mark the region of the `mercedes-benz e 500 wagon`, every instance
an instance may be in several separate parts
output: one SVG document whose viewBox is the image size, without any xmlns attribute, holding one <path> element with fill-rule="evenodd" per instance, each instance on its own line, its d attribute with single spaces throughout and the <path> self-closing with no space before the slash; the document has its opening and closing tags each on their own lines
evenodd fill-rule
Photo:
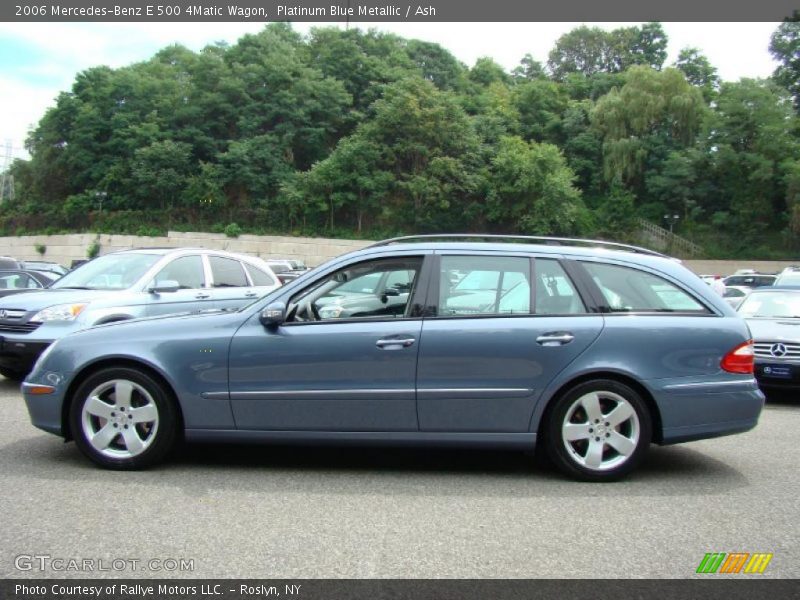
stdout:
<svg viewBox="0 0 800 600">
<path fill-rule="evenodd" d="M 747 325 L 722 298 L 675 260 L 635 247 L 580 240 L 528 238 L 517 244 L 484 236 L 424 237 L 389 240 L 338 258 L 237 312 L 148 319 L 99 327 L 69 335 L 47 348 L 22 387 L 34 425 L 74 441 L 80 450 L 100 466 L 119 469 L 142 468 L 163 460 L 178 440 L 495 446 L 543 451 L 567 475 L 588 480 L 611 480 L 627 474 L 641 461 L 650 443 L 668 444 L 747 431 L 756 425 L 764 400 L 753 376 L 753 347 Z"/>
</svg>

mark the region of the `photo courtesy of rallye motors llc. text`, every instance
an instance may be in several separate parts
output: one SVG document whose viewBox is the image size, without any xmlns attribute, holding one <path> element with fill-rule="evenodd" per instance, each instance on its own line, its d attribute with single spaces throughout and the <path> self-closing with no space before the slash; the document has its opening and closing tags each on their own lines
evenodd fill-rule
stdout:
<svg viewBox="0 0 800 600">
<path fill-rule="evenodd" d="M 183 584 L 162 584 L 154 585 L 113 583 L 101 585 L 77 585 L 63 584 L 31 585 L 19 583 L 14 585 L 14 592 L 17 597 L 23 596 L 46 596 L 89 597 L 99 598 L 103 596 L 118 595 L 144 597 L 169 595 L 170 596 L 212 596 L 223 595 L 227 592 L 239 594 L 243 596 L 257 596 L 261 597 L 278 596 L 299 596 L 303 584 L 293 584 L 269 585 L 263 584 L 253 585 L 243 584 L 227 585 L 215 584 L 187 585 Z"/>
</svg>

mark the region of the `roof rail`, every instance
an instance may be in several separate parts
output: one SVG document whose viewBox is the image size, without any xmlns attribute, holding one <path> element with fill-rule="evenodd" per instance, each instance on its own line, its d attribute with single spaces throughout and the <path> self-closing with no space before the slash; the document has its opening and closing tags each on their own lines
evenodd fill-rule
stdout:
<svg viewBox="0 0 800 600">
<path fill-rule="evenodd" d="M 461 240 L 474 241 L 484 240 L 488 242 L 497 241 L 511 241 L 515 240 L 541 243 L 547 245 L 583 245 L 597 247 L 603 247 L 613 250 L 619 250 L 661 257 L 670 258 L 666 255 L 649 249 L 627 244 L 597 240 L 593 240 L 578 238 L 571 238 L 540 236 L 488 234 L 423 234 L 397 237 L 383 240 L 368 246 L 368 248 L 379 247 L 399 243 L 405 243 L 418 240 L 425 241 L 441 240 L 448 241 L 457 241 Z"/>
</svg>

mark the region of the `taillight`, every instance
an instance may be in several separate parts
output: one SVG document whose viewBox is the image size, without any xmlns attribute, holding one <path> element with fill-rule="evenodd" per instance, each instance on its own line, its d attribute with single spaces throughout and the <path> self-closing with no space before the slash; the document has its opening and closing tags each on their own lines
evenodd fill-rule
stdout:
<svg viewBox="0 0 800 600">
<path fill-rule="evenodd" d="M 754 353 L 753 340 L 750 340 L 737 346 L 725 355 L 722 359 L 720 365 L 722 369 L 730 373 L 749 374 L 754 374 Z"/>
</svg>

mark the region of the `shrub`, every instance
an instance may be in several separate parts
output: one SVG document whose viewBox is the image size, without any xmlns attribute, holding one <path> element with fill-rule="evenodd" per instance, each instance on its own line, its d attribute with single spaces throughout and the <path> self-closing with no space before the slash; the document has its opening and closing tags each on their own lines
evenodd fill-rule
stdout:
<svg viewBox="0 0 800 600">
<path fill-rule="evenodd" d="M 98 256 L 101 248 L 98 239 L 94 239 L 89 245 L 86 250 L 86 254 L 89 259 L 93 259 Z"/>
<path fill-rule="evenodd" d="M 235 238 L 239 237 L 242 233 L 242 229 L 237 223 L 231 223 L 224 228 L 223 232 L 226 236 L 231 238 Z"/>
</svg>

